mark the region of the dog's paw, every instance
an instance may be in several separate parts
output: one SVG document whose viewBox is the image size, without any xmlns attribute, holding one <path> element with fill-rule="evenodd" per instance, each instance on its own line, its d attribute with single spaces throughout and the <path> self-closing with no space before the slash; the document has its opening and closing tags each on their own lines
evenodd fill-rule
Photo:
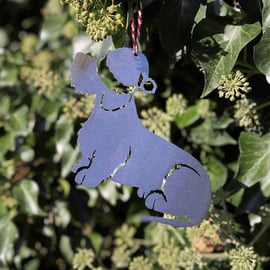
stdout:
<svg viewBox="0 0 270 270">
<path fill-rule="evenodd" d="M 75 176 L 75 182 L 78 184 L 84 184 L 84 182 L 86 178 L 86 173 L 85 171 L 87 170 L 82 170 L 78 172 Z"/>
<path fill-rule="evenodd" d="M 160 190 L 156 190 L 148 193 L 146 197 L 145 195 L 145 204 L 147 208 L 157 211 L 161 211 L 160 206 L 166 203 L 167 203 L 167 199 L 164 193 Z"/>
</svg>

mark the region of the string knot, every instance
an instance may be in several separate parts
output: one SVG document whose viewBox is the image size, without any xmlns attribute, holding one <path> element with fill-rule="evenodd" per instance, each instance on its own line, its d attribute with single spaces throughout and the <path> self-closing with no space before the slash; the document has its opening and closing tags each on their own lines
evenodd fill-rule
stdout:
<svg viewBox="0 0 270 270">
<path fill-rule="evenodd" d="M 134 55 L 138 55 L 138 51 L 140 36 L 141 27 L 142 23 L 142 0 L 138 0 L 138 3 L 136 0 L 137 18 L 137 23 L 135 20 L 135 13 L 134 11 L 132 15 L 131 26 L 131 33 L 132 43 Z M 133 5 L 133 10 L 135 10 L 134 7 Z"/>
</svg>

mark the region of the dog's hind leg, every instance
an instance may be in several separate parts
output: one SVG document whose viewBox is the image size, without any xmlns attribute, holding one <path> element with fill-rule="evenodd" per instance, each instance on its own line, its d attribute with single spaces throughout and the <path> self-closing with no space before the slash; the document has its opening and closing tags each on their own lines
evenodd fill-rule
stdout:
<svg viewBox="0 0 270 270">
<path fill-rule="evenodd" d="M 210 184 L 207 175 L 202 173 L 200 169 L 200 173 L 193 168 L 185 165 L 186 164 L 176 164 L 168 173 L 164 179 L 160 190 L 152 190 L 146 197 L 145 203 L 147 207 L 154 210 L 159 213 L 165 213 L 176 217 L 174 221 L 164 219 L 163 223 L 170 224 L 179 224 L 179 226 L 189 226 L 197 224 L 203 219 L 207 212 L 210 204 L 211 195 Z M 143 220 L 163 222 L 158 217 L 158 221 L 155 217 L 150 217 Z"/>
</svg>

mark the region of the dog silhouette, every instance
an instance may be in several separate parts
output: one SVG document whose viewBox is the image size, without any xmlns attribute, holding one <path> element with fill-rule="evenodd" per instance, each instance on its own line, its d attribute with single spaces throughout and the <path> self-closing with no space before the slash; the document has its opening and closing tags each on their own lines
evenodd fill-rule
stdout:
<svg viewBox="0 0 270 270">
<path fill-rule="evenodd" d="M 140 90 L 147 94 L 154 94 L 158 85 L 148 76 L 149 72 L 148 62 L 144 54 L 140 53 L 135 57 L 131 48 L 121 48 L 110 51 L 96 59 L 82 53 L 77 53 L 71 67 L 71 85 L 76 88 L 79 93 L 96 94 L 95 105 L 90 117 L 78 132 L 78 141 L 82 156 L 80 161 L 73 166 L 72 170 L 75 174 L 75 181 L 87 187 L 96 187 L 105 180 L 110 179 L 116 182 L 129 185 L 138 188 L 137 193 L 139 197 L 144 198 L 146 207 L 157 212 L 157 216 L 150 216 L 142 217 L 143 221 L 149 222 L 154 221 L 172 225 L 185 227 L 194 225 L 200 222 L 206 215 L 210 204 L 211 194 L 210 184 L 207 174 L 200 163 L 192 156 L 180 148 L 156 135 L 144 127 L 138 117 L 134 97 L 135 92 Z M 102 62 L 110 73 L 125 91 L 119 92 L 110 89 L 102 79 L 102 75 L 99 71 Z M 174 218 L 158 216 L 163 213 L 174 216 Z"/>
</svg>

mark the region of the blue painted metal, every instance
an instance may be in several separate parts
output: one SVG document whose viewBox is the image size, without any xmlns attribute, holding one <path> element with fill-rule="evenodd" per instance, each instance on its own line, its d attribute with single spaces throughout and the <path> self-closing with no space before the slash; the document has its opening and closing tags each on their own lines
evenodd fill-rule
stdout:
<svg viewBox="0 0 270 270">
<path fill-rule="evenodd" d="M 141 53 L 135 56 L 131 48 L 122 48 L 110 51 L 96 59 L 81 53 L 76 54 L 71 69 L 72 84 L 78 92 L 96 95 L 95 106 L 90 118 L 84 123 L 78 134 L 78 141 L 82 155 L 81 161 L 73 166 L 76 182 L 90 188 L 96 187 L 102 182 L 108 179 L 138 188 L 137 195 L 145 200 L 145 206 L 157 212 L 157 216 L 142 217 L 143 221 L 155 221 L 176 226 L 191 226 L 200 222 L 206 215 L 210 204 L 211 196 L 210 183 L 207 174 L 199 161 L 183 150 L 146 129 L 138 118 L 134 97 L 135 92 L 141 90 L 146 94 L 154 94 L 157 87 L 156 83 L 149 77 L 149 68 L 147 58 Z M 117 93 L 105 85 L 100 78 L 98 69 L 99 63 L 104 57 L 109 70 L 114 77 L 127 90 L 121 93 Z M 176 218 L 160 217 L 160 212 L 174 216 Z M 145 86 L 150 83 L 150 90 Z"/>
</svg>

